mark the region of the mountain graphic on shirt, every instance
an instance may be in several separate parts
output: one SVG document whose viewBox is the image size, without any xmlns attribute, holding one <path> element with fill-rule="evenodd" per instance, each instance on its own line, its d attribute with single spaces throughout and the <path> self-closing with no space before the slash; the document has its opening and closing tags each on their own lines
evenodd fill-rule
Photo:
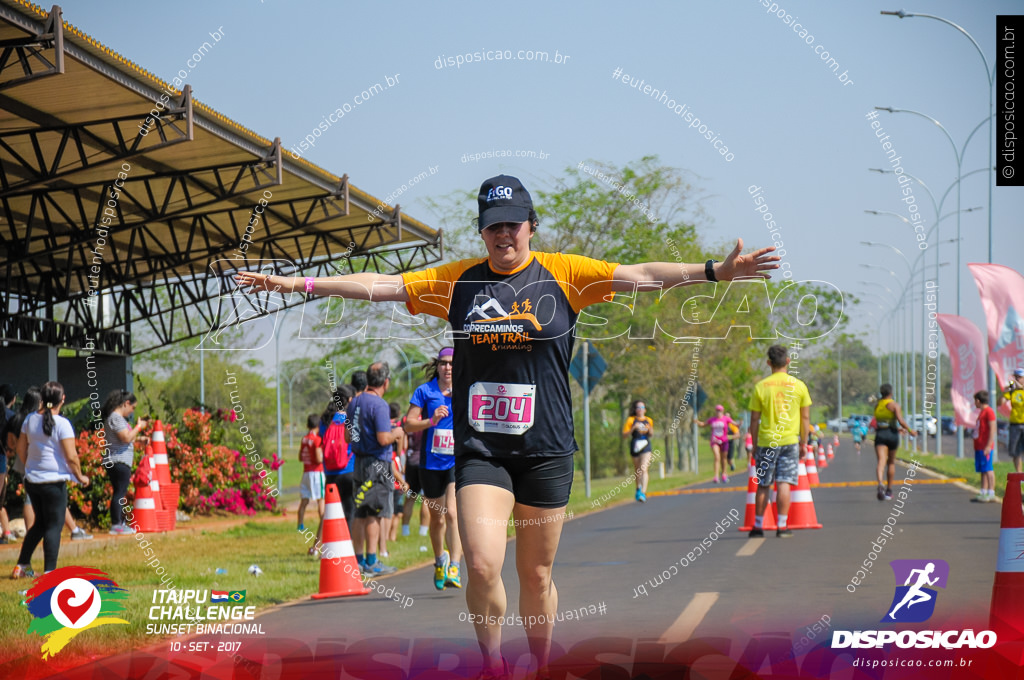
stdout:
<svg viewBox="0 0 1024 680">
<path fill-rule="evenodd" d="M 514 320 L 525 320 L 530 322 L 538 332 L 543 329 L 534 314 L 530 313 L 508 314 L 496 299 L 490 298 L 487 302 L 482 305 L 475 305 L 466 316 L 466 320 L 472 322 L 496 322 Z M 478 315 L 478 318 L 469 320 L 474 314 Z M 499 315 L 497 316 L 490 316 L 491 311 Z"/>
</svg>

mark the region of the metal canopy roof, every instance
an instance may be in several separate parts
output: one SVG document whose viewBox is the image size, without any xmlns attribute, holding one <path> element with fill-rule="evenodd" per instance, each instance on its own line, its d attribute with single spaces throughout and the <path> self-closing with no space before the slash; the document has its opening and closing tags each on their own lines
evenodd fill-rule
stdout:
<svg viewBox="0 0 1024 680">
<path fill-rule="evenodd" d="M 219 325 L 222 295 L 235 288 L 230 276 L 237 269 L 255 268 L 255 260 L 287 261 L 282 272 L 327 275 L 341 271 L 403 271 L 438 261 L 442 258 L 441 234 L 349 184 L 347 175 L 340 177 L 283 152 L 278 138 L 272 141 L 242 127 L 193 98 L 188 84 L 181 92 L 63 21 L 59 5 L 49 12 L 21 0 L 0 0 L 0 264 L 0 338 L 81 349 L 91 339 L 97 350 L 130 354 L 202 334 Z M 146 347 L 133 346 L 129 330 L 141 322 L 155 339 Z M 265 297 L 245 296 L 256 313 L 269 312 Z M 102 297 L 114 304 L 95 304 Z"/>
</svg>

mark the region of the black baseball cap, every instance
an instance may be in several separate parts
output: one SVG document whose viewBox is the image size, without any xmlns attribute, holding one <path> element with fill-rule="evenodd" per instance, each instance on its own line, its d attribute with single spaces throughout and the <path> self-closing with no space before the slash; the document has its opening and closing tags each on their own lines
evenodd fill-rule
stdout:
<svg viewBox="0 0 1024 680">
<path fill-rule="evenodd" d="M 478 232 L 493 224 L 505 222 L 521 223 L 528 220 L 533 209 L 532 199 L 529 193 L 517 178 L 505 175 L 500 175 L 484 181 L 481 186 L 478 198 L 479 215 L 478 224 Z"/>
</svg>

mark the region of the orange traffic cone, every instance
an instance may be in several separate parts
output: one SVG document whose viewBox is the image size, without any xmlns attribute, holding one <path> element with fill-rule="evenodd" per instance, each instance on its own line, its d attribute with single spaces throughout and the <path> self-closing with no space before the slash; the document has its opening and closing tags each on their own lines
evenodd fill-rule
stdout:
<svg viewBox="0 0 1024 680">
<path fill-rule="evenodd" d="M 750 531 L 754 526 L 756 514 L 756 493 L 758 486 L 754 459 L 752 457 L 749 464 L 747 497 L 744 524 L 738 529 L 741 531 Z M 766 507 L 763 523 L 763 529 L 768 530 L 777 529 L 777 525 L 773 506 L 770 502 Z"/>
<path fill-rule="evenodd" d="M 834 454 L 833 445 L 829 444 L 827 448 L 827 459 L 830 460 L 834 458 Z"/>
<path fill-rule="evenodd" d="M 1024 481 L 1024 473 L 1008 473 L 1003 501 L 997 563 L 990 609 L 990 627 L 997 635 L 1000 643 L 1024 639 L 1024 561 L 1021 557 L 1021 546 L 1024 541 L 1024 513 L 1022 509 L 1022 499 L 1021 486 Z"/>
<path fill-rule="evenodd" d="M 840 444 L 840 440 L 838 434 L 835 434 L 833 440 L 833 445 L 837 448 L 838 448 Z"/>
<path fill-rule="evenodd" d="M 827 458 L 825 454 L 825 450 L 823 446 L 819 445 L 818 450 L 818 469 L 821 470 L 827 469 L 828 465 Z"/>
<path fill-rule="evenodd" d="M 802 462 L 798 465 L 799 473 L 797 488 L 791 490 L 791 503 L 787 523 L 787 527 L 791 529 L 819 529 L 823 526 L 818 523 L 810 486 L 805 466 Z"/>
<path fill-rule="evenodd" d="M 154 430 L 152 434 L 153 458 L 155 473 L 154 478 L 158 480 L 161 484 L 167 484 L 171 483 L 166 445 L 162 425 L 160 420 L 156 420 L 154 426 Z"/>
<path fill-rule="evenodd" d="M 820 480 L 814 457 L 813 452 L 808 446 L 806 457 L 804 463 L 809 484 L 813 486 L 820 484 Z"/>
<path fill-rule="evenodd" d="M 143 484 L 136 487 L 136 494 L 133 506 L 133 526 L 137 532 L 144 533 L 152 533 L 158 530 L 156 511 L 156 506 L 151 489 L 148 485 Z"/>
<path fill-rule="evenodd" d="M 360 570 L 355 554 L 337 486 L 332 483 L 326 487 L 325 512 L 323 520 L 323 541 L 321 549 L 319 592 L 312 595 L 313 600 L 345 596 L 366 595 L 372 591 L 363 586 L 360 576 Z"/>
</svg>

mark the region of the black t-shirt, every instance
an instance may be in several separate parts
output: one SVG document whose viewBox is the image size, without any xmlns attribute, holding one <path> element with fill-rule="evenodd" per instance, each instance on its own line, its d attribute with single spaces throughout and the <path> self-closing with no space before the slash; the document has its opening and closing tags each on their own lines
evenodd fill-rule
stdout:
<svg viewBox="0 0 1024 680">
<path fill-rule="evenodd" d="M 449 321 L 454 335 L 453 396 L 455 455 L 471 452 L 494 457 L 570 455 L 577 449 L 574 437 L 568 370 L 574 344 L 574 327 L 581 308 L 610 299 L 612 277 L 617 265 L 576 255 L 533 253 L 528 262 L 513 272 L 492 271 L 486 259 L 466 260 L 403 275 L 412 313 L 427 313 Z"/>
</svg>

